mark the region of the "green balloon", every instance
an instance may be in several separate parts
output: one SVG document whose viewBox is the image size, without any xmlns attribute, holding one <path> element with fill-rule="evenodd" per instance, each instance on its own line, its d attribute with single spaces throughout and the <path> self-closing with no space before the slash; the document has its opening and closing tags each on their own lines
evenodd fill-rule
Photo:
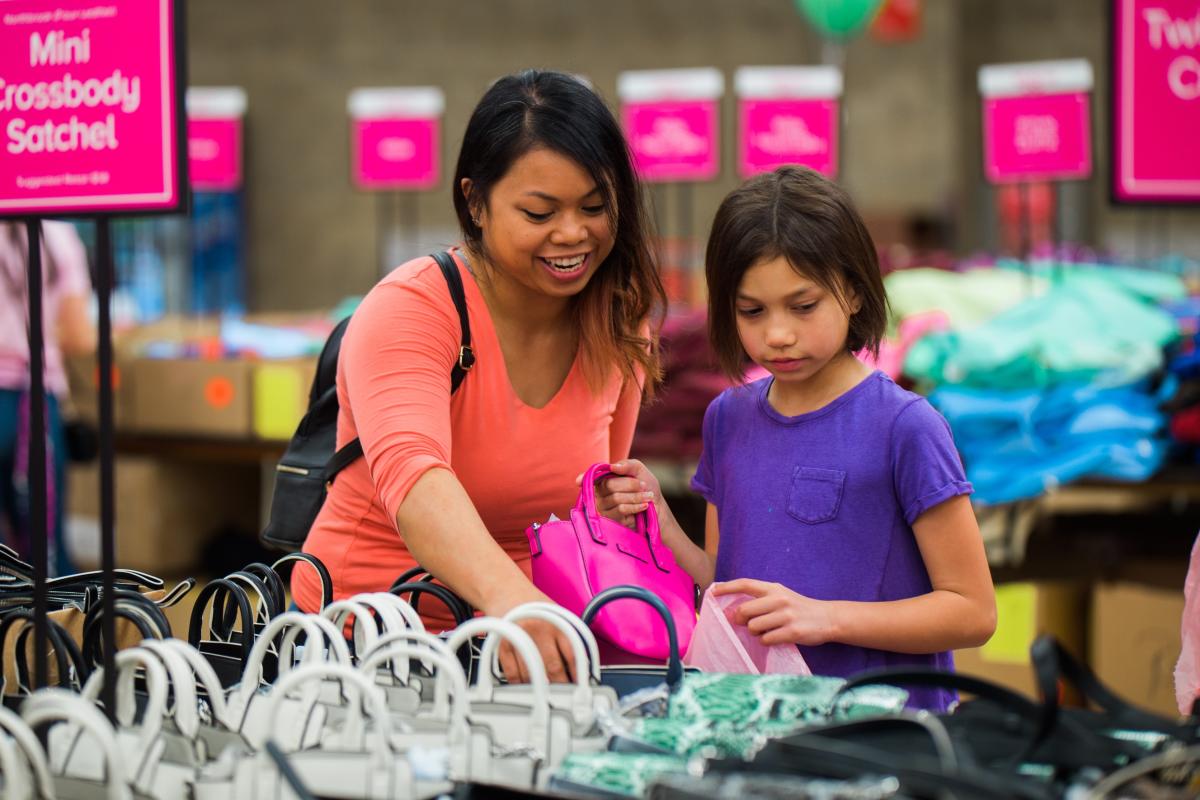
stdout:
<svg viewBox="0 0 1200 800">
<path fill-rule="evenodd" d="M 882 0 L 794 0 L 798 10 L 812 23 L 823 36 L 844 39 L 852 37 L 868 24 L 881 4 Z"/>
</svg>

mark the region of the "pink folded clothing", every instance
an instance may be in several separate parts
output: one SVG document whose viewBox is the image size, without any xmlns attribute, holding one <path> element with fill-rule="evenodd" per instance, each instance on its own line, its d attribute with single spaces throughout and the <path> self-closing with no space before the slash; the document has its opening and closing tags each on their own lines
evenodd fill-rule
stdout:
<svg viewBox="0 0 1200 800">
<path fill-rule="evenodd" d="M 752 598 L 745 594 L 735 594 L 716 597 L 711 586 L 704 595 L 698 621 L 692 635 L 691 643 L 684 657 L 684 664 L 706 672 L 731 673 L 810 675 L 811 671 L 797 647 L 791 644 L 766 646 L 745 626 L 731 622 L 730 617 L 739 605 Z"/>
</svg>

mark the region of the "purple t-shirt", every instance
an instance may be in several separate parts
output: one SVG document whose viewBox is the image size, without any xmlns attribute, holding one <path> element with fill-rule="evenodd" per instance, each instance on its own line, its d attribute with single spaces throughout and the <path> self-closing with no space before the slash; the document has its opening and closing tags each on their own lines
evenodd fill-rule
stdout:
<svg viewBox="0 0 1200 800">
<path fill-rule="evenodd" d="M 920 514 L 954 496 L 971 493 L 947 422 L 922 397 L 898 387 L 886 374 L 877 371 L 820 410 L 792 417 L 781 415 L 767 400 L 771 377 L 725 391 L 710 404 L 703 422 L 703 453 L 691 486 L 717 508 L 720 534 L 715 580 L 750 578 L 779 583 L 813 599 L 875 602 L 902 599 L 928 593 L 932 588 L 911 527 Z M 848 677 L 868 669 L 903 666 L 954 669 L 950 652 L 918 656 L 832 643 L 800 648 L 814 674 Z M 956 698 L 950 691 L 910 688 L 910 706 L 943 710 Z"/>
</svg>

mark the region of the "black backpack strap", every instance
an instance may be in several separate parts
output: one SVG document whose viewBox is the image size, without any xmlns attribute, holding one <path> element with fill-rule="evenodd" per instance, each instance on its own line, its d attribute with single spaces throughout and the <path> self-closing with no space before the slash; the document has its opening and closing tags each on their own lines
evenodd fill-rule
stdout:
<svg viewBox="0 0 1200 800">
<path fill-rule="evenodd" d="M 459 357 L 451 371 L 451 394 L 456 391 L 466 374 L 475 365 L 475 358 L 471 344 L 471 335 L 464 288 L 458 268 L 448 251 L 440 251 L 432 254 L 441 270 L 458 313 L 461 330 L 461 340 Z"/>
<path fill-rule="evenodd" d="M 451 371 L 451 395 L 456 392 L 468 372 L 474 365 L 476 361 L 471 344 L 471 335 L 464 287 L 456 264 L 448 251 L 439 251 L 432 254 L 439 267 L 446 282 L 459 317 L 461 332 L 459 356 Z M 328 484 L 339 472 L 363 454 L 361 441 L 357 437 L 335 452 L 326 466 L 325 479 Z M 340 348 L 341 337 L 349 320 L 347 317 L 336 329 L 330 340 L 336 335 L 338 345 L 330 368 L 336 376 L 336 354 Z M 318 370 L 326 369 L 325 351 L 323 351 Z M 325 350 L 330 350 L 328 341 Z"/>
</svg>

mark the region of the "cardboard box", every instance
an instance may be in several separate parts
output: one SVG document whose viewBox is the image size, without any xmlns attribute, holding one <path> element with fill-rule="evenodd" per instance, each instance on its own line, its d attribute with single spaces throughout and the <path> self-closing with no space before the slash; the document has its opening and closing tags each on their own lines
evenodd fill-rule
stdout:
<svg viewBox="0 0 1200 800">
<path fill-rule="evenodd" d="M 140 569 L 159 575 L 180 575 L 196 569 L 204 546 L 215 533 L 230 526 L 251 532 L 258 531 L 258 465 L 231 465 L 119 455 L 115 464 L 115 516 L 116 558 L 117 566 Z M 99 467 L 95 464 L 72 467 L 68 477 L 68 535 L 72 543 L 90 539 L 92 547 L 73 551 L 82 568 L 97 568 L 99 540 Z"/>
<path fill-rule="evenodd" d="M 95 355 L 66 358 L 64 364 L 70 392 L 70 412 L 91 423 L 98 424 L 99 415 L 98 398 L 100 377 L 98 360 Z M 113 374 L 113 410 L 114 424 L 118 429 L 128 425 L 130 418 L 130 400 L 131 394 L 129 378 L 128 359 L 114 355 Z"/>
<path fill-rule="evenodd" d="M 1121 697 L 1135 704 L 1173 718 L 1179 716 L 1174 691 L 1174 668 L 1181 650 L 1181 622 L 1184 605 L 1182 576 L 1175 589 L 1124 581 L 1097 584 L 1093 591 L 1090 639 L 1090 663 L 1100 680 Z"/>
<path fill-rule="evenodd" d="M 134 359 L 128 369 L 132 376 L 130 418 L 128 428 L 136 432 L 147 433 L 238 438 L 249 438 L 253 431 L 252 381 L 254 363 L 241 360 L 152 359 Z"/>
<path fill-rule="evenodd" d="M 1071 652 L 1082 660 L 1086 658 L 1086 641 L 1088 602 L 1088 592 L 1086 584 L 1073 582 L 1022 582 L 996 585 L 998 619 L 996 632 L 984 647 L 955 651 L 956 670 L 962 673 L 985 678 L 1032 697 L 1038 695 L 1035 677 L 1029 655 L 1030 646 L 1037 637 L 1044 634 L 1053 635 Z M 1079 703 L 1078 694 L 1066 693 L 1064 702 Z"/>
<path fill-rule="evenodd" d="M 316 372 L 317 358 L 306 358 L 260 362 L 255 365 L 253 371 L 253 434 L 262 440 L 289 440 L 307 409 L 312 381 Z"/>
</svg>

